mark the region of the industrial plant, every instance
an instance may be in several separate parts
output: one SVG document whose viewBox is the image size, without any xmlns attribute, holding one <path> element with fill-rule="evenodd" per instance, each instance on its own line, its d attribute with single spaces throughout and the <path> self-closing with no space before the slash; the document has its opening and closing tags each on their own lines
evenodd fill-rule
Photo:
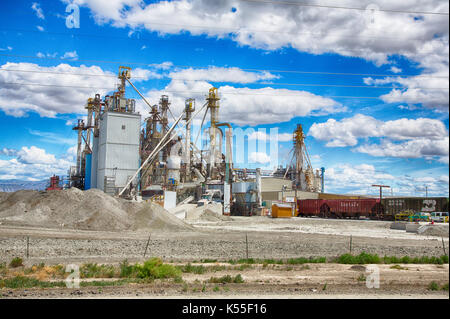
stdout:
<svg viewBox="0 0 450 319">
<path fill-rule="evenodd" d="M 132 82 L 132 68 L 120 66 L 118 74 L 119 84 L 115 93 L 103 97 L 98 94 L 88 99 L 85 105 L 88 117 L 77 121 L 73 129 L 77 135 L 76 165 L 69 168 L 68 177 L 52 175 L 45 191 L 23 190 L 0 194 L 0 297 L 21 298 L 25 295 L 67 298 L 101 296 L 153 297 L 182 296 L 235 298 L 239 296 L 285 296 L 291 297 L 348 293 L 352 295 L 378 297 L 382 294 L 409 295 L 412 290 L 421 294 L 429 293 L 430 282 L 435 282 L 433 296 L 444 297 L 448 281 L 448 197 L 392 197 L 382 193 L 390 185 L 367 185 L 380 190 L 379 196 L 327 193 L 326 167 L 313 167 L 302 125 L 298 123 L 292 135 L 291 159 L 286 166 L 276 166 L 273 170 L 235 166 L 238 153 L 244 150 L 233 148 L 233 126 L 221 117 L 220 91 L 212 86 L 205 94 L 205 100 L 186 99 L 178 116 L 168 95 L 162 95 L 153 106 Z M 374 264 L 385 280 L 379 290 L 367 289 L 367 264 Z M 136 100 L 126 97 L 130 86 L 140 96 L 148 109 L 143 115 L 138 112 Z M 74 288 L 68 280 L 73 277 L 73 270 L 79 271 L 81 285 Z M 197 115 L 201 120 L 197 133 L 192 126 Z"/>
</svg>

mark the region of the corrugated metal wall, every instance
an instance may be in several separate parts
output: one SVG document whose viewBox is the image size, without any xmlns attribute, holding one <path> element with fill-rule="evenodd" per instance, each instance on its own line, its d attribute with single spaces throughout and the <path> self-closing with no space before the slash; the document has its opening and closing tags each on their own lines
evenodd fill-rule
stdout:
<svg viewBox="0 0 450 319">
<path fill-rule="evenodd" d="M 109 111 L 103 114 L 100 119 L 100 132 L 98 150 L 98 158 L 97 181 L 96 188 L 104 189 L 104 176 L 115 177 L 115 183 L 116 187 L 124 187 L 129 177 L 133 175 L 139 167 L 139 150 L 140 128 L 140 120 L 141 116 L 137 114 L 122 113 Z"/>
</svg>

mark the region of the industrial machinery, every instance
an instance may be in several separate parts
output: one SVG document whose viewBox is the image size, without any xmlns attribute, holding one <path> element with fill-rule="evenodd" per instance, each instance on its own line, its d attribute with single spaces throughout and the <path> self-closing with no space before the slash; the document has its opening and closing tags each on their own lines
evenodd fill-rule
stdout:
<svg viewBox="0 0 450 319">
<path fill-rule="evenodd" d="M 46 189 L 46 191 L 53 190 L 60 190 L 64 189 L 60 186 L 60 181 L 61 183 L 59 176 L 53 175 L 54 176 L 50 177 L 50 181 L 49 185 Z"/>
<path fill-rule="evenodd" d="M 307 148 L 305 142 L 306 136 L 303 131 L 302 125 L 298 124 L 296 129 L 293 134 L 293 142 L 292 157 L 290 163 L 286 168 L 280 167 L 273 174 L 273 176 L 278 177 L 287 178 L 293 181 L 293 187 L 300 191 L 315 192 L 324 192 L 324 188 L 325 168 L 318 169 L 314 170 L 312 166 Z"/>
<path fill-rule="evenodd" d="M 151 105 L 131 81 L 131 68 L 120 65 L 118 75 L 118 86 L 115 92 L 102 98 L 97 94 L 86 102 L 87 120 L 79 120 L 74 128 L 78 135 L 76 165 L 70 168 L 69 173 L 70 187 L 77 187 L 81 189 L 98 188 L 108 193 L 130 198 L 145 194 L 148 199 L 155 195 L 161 196 L 166 191 L 176 192 L 179 201 L 194 195 L 197 200 L 210 188 L 219 188 L 225 199 L 224 213 L 229 215 L 231 204 L 231 185 L 233 181 L 232 166 L 232 129 L 230 123 L 219 123 L 219 94 L 217 88 L 211 88 L 202 107 L 197 108 L 195 99 L 187 99 L 182 114 L 176 119 L 171 110 L 171 103 L 167 95 L 162 95 L 158 104 Z M 203 127 L 208 111 L 210 116 L 205 149 L 200 149 L 196 146 L 197 139 L 193 142 L 191 121 L 202 112 L 204 112 L 199 134 L 203 132 Z M 149 107 L 148 115 L 141 126 L 141 115 L 135 110 L 135 100 L 126 98 L 126 84 L 131 86 Z M 222 155 L 222 146 L 224 138 L 226 152 Z M 169 126 L 169 115 L 175 121 Z M 183 122 L 184 126 L 176 128 Z M 225 132 L 222 127 L 229 128 Z"/>
</svg>

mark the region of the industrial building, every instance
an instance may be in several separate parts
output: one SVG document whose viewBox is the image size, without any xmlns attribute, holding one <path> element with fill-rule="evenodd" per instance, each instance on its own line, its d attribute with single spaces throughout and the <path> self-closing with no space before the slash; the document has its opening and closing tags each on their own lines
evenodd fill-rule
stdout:
<svg viewBox="0 0 450 319">
<path fill-rule="evenodd" d="M 86 123 L 81 118 L 73 128 L 78 133 L 77 156 L 76 165 L 69 169 L 70 186 L 86 190 L 92 188 L 100 189 L 109 194 L 130 199 L 158 201 L 168 209 L 174 207 L 181 202 L 208 200 L 220 201 L 223 205 L 223 214 L 248 216 L 264 214 L 265 209 L 289 202 L 293 208 L 299 200 L 363 200 L 368 197 L 357 195 L 338 195 L 325 193 L 325 168 L 313 169 L 305 142 L 305 135 L 301 124 L 298 124 L 292 136 L 293 145 L 291 163 L 285 167 L 280 167 L 271 173 L 260 169 L 233 168 L 233 132 L 231 124 L 219 121 L 220 99 L 218 89 L 213 87 L 208 91 L 203 105 L 199 108 L 194 99 L 186 99 L 183 112 L 176 119 L 171 109 L 171 103 L 167 95 L 162 95 L 158 103 L 152 106 L 131 81 L 131 68 L 120 66 L 118 75 L 119 83 L 116 91 L 102 99 L 98 93 L 86 102 L 87 118 Z M 148 106 L 148 115 L 136 113 L 135 100 L 126 97 L 127 84 L 133 88 Z M 203 115 L 199 133 L 196 137 L 192 136 L 192 121 L 198 114 Z M 199 150 L 196 142 L 200 134 L 208 137 Z M 209 127 L 204 127 L 209 112 L 209 117 Z M 169 115 L 173 121 L 169 124 Z"/>
</svg>

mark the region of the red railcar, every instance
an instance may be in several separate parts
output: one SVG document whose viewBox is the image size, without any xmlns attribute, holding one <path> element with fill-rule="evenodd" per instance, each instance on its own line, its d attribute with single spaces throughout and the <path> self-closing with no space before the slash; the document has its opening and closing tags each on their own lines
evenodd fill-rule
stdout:
<svg viewBox="0 0 450 319">
<path fill-rule="evenodd" d="M 384 219 L 384 207 L 380 204 L 380 200 L 376 199 L 331 199 L 333 200 L 325 199 L 309 199 L 307 200 L 297 200 L 297 216 L 315 216 L 329 218 L 359 218 L 360 216 L 364 216 L 376 219 Z"/>
</svg>

